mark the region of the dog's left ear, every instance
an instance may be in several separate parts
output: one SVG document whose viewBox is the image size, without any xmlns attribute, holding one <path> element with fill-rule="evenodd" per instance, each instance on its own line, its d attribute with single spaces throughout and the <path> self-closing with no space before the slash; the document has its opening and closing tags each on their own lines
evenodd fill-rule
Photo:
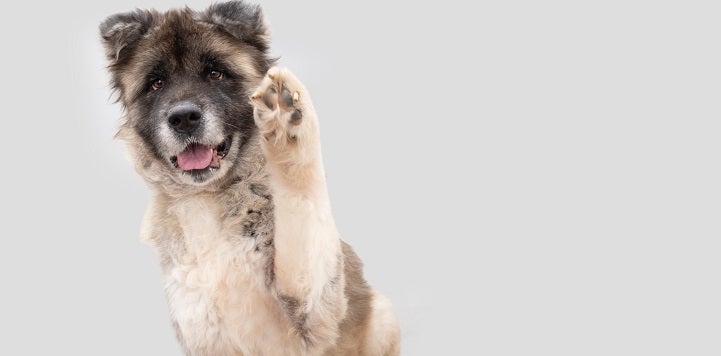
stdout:
<svg viewBox="0 0 721 356">
<path fill-rule="evenodd" d="M 210 23 L 214 25 L 238 39 L 253 46 L 265 54 L 268 50 L 269 46 L 269 35 L 263 19 L 263 15 L 261 9 L 258 5 L 252 5 L 239 1 L 230 1 L 230 2 L 215 4 L 210 6 L 202 16 L 203 21 Z"/>
</svg>

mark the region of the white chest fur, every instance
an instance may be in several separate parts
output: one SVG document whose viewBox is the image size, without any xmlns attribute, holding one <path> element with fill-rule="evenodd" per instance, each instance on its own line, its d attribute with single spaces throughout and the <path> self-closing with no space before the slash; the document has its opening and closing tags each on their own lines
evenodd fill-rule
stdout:
<svg viewBox="0 0 721 356">
<path fill-rule="evenodd" d="M 267 256 L 256 251 L 256 241 L 248 237 L 236 236 L 239 230 L 228 226 L 226 221 L 221 221 L 222 210 L 211 198 L 195 197 L 174 205 L 168 210 L 172 217 L 176 217 L 182 234 L 185 248 L 176 254 L 176 260 L 165 276 L 165 287 L 171 313 L 187 349 L 191 354 L 204 355 L 261 355 L 282 354 L 291 348 L 287 323 L 277 302 L 266 285 L 265 270 Z"/>
</svg>

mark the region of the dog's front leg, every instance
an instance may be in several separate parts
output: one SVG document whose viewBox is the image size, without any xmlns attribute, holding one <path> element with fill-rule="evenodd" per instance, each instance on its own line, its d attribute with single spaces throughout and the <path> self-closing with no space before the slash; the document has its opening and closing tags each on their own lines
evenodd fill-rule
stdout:
<svg viewBox="0 0 721 356">
<path fill-rule="evenodd" d="M 274 206 L 275 230 L 274 242 L 275 246 L 274 266 L 275 284 L 280 300 L 286 309 L 298 332 L 309 345 L 327 342 L 332 343 L 337 336 L 338 324 L 345 312 L 345 300 L 343 296 L 342 262 L 340 241 L 331 212 L 320 148 L 317 118 L 307 91 L 299 80 L 287 69 L 273 67 L 268 73 L 257 90 L 251 97 L 256 123 L 260 131 L 261 143 L 267 163 Z"/>
</svg>

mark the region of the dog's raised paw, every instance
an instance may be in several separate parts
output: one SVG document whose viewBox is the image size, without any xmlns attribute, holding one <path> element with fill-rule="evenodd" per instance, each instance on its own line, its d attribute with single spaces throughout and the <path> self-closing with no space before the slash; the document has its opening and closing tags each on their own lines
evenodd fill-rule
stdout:
<svg viewBox="0 0 721 356">
<path fill-rule="evenodd" d="M 274 67 L 269 70 L 259 86 L 250 98 L 254 108 L 254 116 L 256 124 L 266 140 L 281 140 L 286 139 L 293 140 L 297 139 L 299 135 L 308 134 L 303 126 L 312 126 L 312 124 L 302 125 L 307 121 L 312 121 L 312 106 L 304 99 L 308 99 L 308 95 L 300 81 L 287 69 Z"/>
</svg>

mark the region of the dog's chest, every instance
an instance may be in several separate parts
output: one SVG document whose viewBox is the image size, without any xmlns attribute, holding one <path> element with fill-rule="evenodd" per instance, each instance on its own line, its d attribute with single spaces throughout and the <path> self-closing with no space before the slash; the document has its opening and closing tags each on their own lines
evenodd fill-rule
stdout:
<svg viewBox="0 0 721 356">
<path fill-rule="evenodd" d="M 258 212 L 247 212 L 235 217 L 225 217 L 222 207 L 211 199 L 195 199 L 173 207 L 172 211 L 182 232 L 184 246 L 176 252 L 175 262 L 166 275 L 166 291 L 172 316 L 187 350 L 192 354 L 218 355 L 235 354 L 239 351 L 249 354 L 263 354 L 259 347 L 268 343 L 284 344 L 287 334 L 282 313 L 268 285 L 269 272 L 272 262 L 272 240 L 263 234 L 264 226 L 252 226 L 259 221 Z"/>
</svg>

